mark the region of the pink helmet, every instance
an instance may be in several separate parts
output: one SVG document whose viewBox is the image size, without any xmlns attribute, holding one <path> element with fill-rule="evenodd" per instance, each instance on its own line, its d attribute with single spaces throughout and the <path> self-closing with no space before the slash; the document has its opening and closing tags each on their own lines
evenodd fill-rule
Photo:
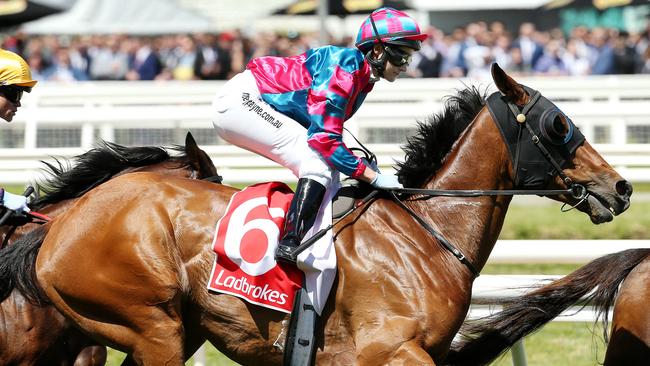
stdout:
<svg viewBox="0 0 650 366">
<path fill-rule="evenodd" d="M 409 47 L 419 51 L 420 48 L 420 42 L 427 38 L 427 34 L 421 32 L 417 22 L 405 13 L 395 9 L 387 7 L 383 7 L 373 11 L 367 19 L 362 24 L 356 39 L 355 46 L 363 52 L 367 52 L 376 43 L 383 43 Z"/>
</svg>

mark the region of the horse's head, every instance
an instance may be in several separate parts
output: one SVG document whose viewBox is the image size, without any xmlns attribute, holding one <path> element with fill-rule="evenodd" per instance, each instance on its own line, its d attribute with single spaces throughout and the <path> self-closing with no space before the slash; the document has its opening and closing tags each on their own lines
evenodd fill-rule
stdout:
<svg viewBox="0 0 650 366">
<path fill-rule="evenodd" d="M 601 223 L 610 221 L 629 207 L 632 185 L 620 176 L 586 140 L 582 134 L 567 115 L 551 102 L 534 90 L 519 84 L 502 70 L 496 63 L 492 65 L 492 76 L 500 93 L 496 93 L 489 97 L 487 103 L 493 118 L 497 124 L 508 147 L 512 163 L 511 175 L 515 186 L 519 188 L 572 189 L 574 194 L 560 195 L 551 197 L 573 206 L 588 214 L 594 223 Z"/>
</svg>

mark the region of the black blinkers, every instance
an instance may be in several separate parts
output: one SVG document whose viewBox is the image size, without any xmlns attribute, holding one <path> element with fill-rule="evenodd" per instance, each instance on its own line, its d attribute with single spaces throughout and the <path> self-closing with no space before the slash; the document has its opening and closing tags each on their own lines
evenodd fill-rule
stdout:
<svg viewBox="0 0 650 366">
<path fill-rule="evenodd" d="M 521 109 L 513 104 L 510 100 L 499 92 L 494 93 L 487 98 L 487 105 L 492 117 L 497 124 L 504 140 L 507 144 L 509 153 L 515 172 L 515 186 L 529 188 L 544 188 L 553 177 L 564 174 L 557 167 L 564 168 L 579 146 L 583 144 L 585 140 L 584 136 L 568 117 L 555 105 L 536 91 L 523 85 L 528 94 L 532 97 L 530 102 Z M 549 156 L 544 156 L 546 150 Z"/>
</svg>

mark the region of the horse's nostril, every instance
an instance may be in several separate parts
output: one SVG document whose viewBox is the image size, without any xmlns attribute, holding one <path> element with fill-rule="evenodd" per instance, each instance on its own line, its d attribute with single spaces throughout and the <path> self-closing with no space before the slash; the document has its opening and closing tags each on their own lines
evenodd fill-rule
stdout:
<svg viewBox="0 0 650 366">
<path fill-rule="evenodd" d="M 618 181 L 616 184 L 616 190 L 619 195 L 629 196 L 633 193 L 633 188 L 631 183 L 625 180 L 621 180 L 623 181 Z"/>
</svg>

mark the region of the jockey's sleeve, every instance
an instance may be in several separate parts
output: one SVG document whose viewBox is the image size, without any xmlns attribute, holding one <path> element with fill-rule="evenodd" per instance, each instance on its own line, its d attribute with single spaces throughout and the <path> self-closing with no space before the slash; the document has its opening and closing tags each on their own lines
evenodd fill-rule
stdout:
<svg viewBox="0 0 650 366">
<path fill-rule="evenodd" d="M 341 65 L 336 65 L 331 72 L 329 78 L 316 78 L 309 91 L 307 102 L 307 106 L 312 122 L 308 131 L 308 144 L 323 156 L 328 163 L 342 173 L 353 178 L 360 176 L 366 168 L 365 164 L 347 148 L 343 141 L 343 123 L 351 113 L 350 100 L 355 93 L 355 88 L 359 87 L 355 72 L 346 71 Z"/>
</svg>

